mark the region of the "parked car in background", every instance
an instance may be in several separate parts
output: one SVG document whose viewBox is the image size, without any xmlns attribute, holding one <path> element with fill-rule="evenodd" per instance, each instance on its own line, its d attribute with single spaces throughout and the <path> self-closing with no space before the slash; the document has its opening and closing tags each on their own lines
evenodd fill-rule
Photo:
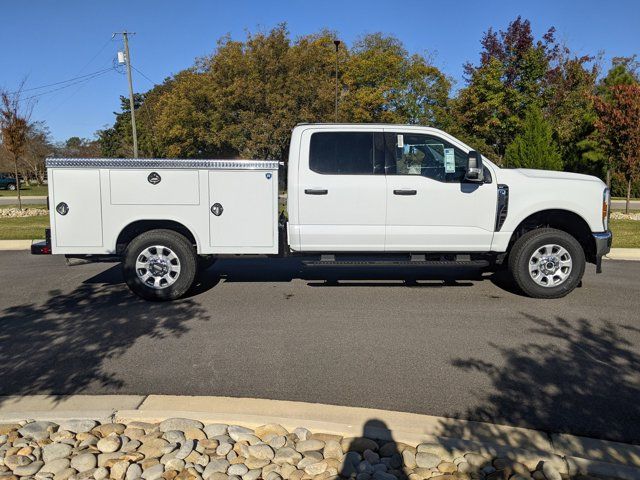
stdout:
<svg viewBox="0 0 640 480">
<path fill-rule="evenodd" d="M 16 190 L 16 181 L 15 177 L 5 174 L 0 173 L 0 188 L 3 189 L 14 191 Z"/>
</svg>

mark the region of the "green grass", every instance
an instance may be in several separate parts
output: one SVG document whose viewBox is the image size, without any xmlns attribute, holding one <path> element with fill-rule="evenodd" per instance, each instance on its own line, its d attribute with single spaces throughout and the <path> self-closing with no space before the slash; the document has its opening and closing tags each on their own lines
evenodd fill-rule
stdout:
<svg viewBox="0 0 640 480">
<path fill-rule="evenodd" d="M 45 215 L 41 216 L 13 218 L 6 218 L 0 217 L 0 240 L 17 239 L 39 239 L 44 237 L 44 228 L 49 227 L 49 217 Z M 640 221 L 628 220 L 618 220 L 612 219 L 610 226 L 614 236 L 613 241 L 613 247 L 620 248 L 640 248 Z"/>
<path fill-rule="evenodd" d="M 20 190 L 21 192 L 21 196 L 44 196 L 48 195 L 48 188 L 46 185 L 42 186 L 33 185 L 31 186 L 22 186 Z M 4 189 L 0 190 L 0 197 L 17 197 L 17 192 Z"/>
<path fill-rule="evenodd" d="M 0 240 L 36 239 L 44 239 L 44 229 L 49 226 L 49 217 L 45 215 L 41 216 L 12 218 L 6 217 L 0 217 Z"/>
<path fill-rule="evenodd" d="M 613 233 L 613 248 L 640 248 L 640 221 L 630 220 L 620 220 L 612 219 L 610 222 L 610 228 Z"/>
</svg>

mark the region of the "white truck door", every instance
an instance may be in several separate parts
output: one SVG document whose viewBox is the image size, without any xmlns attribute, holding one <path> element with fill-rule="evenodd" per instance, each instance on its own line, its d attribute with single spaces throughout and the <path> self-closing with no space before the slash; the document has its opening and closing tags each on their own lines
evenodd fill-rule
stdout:
<svg viewBox="0 0 640 480">
<path fill-rule="evenodd" d="M 253 170 L 210 170 L 209 175 L 209 219 L 210 245 L 216 253 L 277 253 L 277 171 Z"/>
<path fill-rule="evenodd" d="M 497 198 L 497 188 L 495 179 L 486 179 L 489 183 L 477 184 L 464 182 L 467 154 L 458 148 L 436 135 L 385 129 L 385 143 L 387 182 L 387 210 L 386 251 L 490 251 L 494 228 Z"/>
<path fill-rule="evenodd" d="M 360 130 L 348 131 L 342 128 L 338 131 L 324 130 L 307 130 L 302 133 L 297 181 L 298 213 L 297 228 L 300 234 L 300 243 L 302 251 L 383 251 L 385 239 L 386 182 L 384 174 L 384 145 L 382 129 L 376 132 Z"/>
</svg>

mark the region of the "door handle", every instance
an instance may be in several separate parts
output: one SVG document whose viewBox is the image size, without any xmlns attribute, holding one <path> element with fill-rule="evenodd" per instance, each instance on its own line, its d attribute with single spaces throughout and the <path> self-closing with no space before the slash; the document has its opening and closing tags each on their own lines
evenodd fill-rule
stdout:
<svg viewBox="0 0 640 480">
<path fill-rule="evenodd" d="M 324 189 L 305 189 L 304 192 L 309 195 L 326 195 L 328 194 L 328 190 Z"/>
<path fill-rule="evenodd" d="M 417 190 L 393 190 L 393 194 L 396 195 L 407 196 L 411 195 L 415 195 L 417 194 Z"/>
</svg>

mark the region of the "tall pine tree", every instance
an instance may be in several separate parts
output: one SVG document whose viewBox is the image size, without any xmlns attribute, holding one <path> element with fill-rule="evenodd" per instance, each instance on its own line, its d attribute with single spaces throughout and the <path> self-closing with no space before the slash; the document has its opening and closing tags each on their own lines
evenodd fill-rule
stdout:
<svg viewBox="0 0 640 480">
<path fill-rule="evenodd" d="M 537 105 L 532 105 L 527 109 L 522 133 L 518 134 L 512 143 L 507 146 L 505 154 L 506 165 L 510 167 L 555 170 L 561 170 L 563 166 L 558 146 L 553 137 L 552 127 L 543 117 L 541 109 Z"/>
</svg>

